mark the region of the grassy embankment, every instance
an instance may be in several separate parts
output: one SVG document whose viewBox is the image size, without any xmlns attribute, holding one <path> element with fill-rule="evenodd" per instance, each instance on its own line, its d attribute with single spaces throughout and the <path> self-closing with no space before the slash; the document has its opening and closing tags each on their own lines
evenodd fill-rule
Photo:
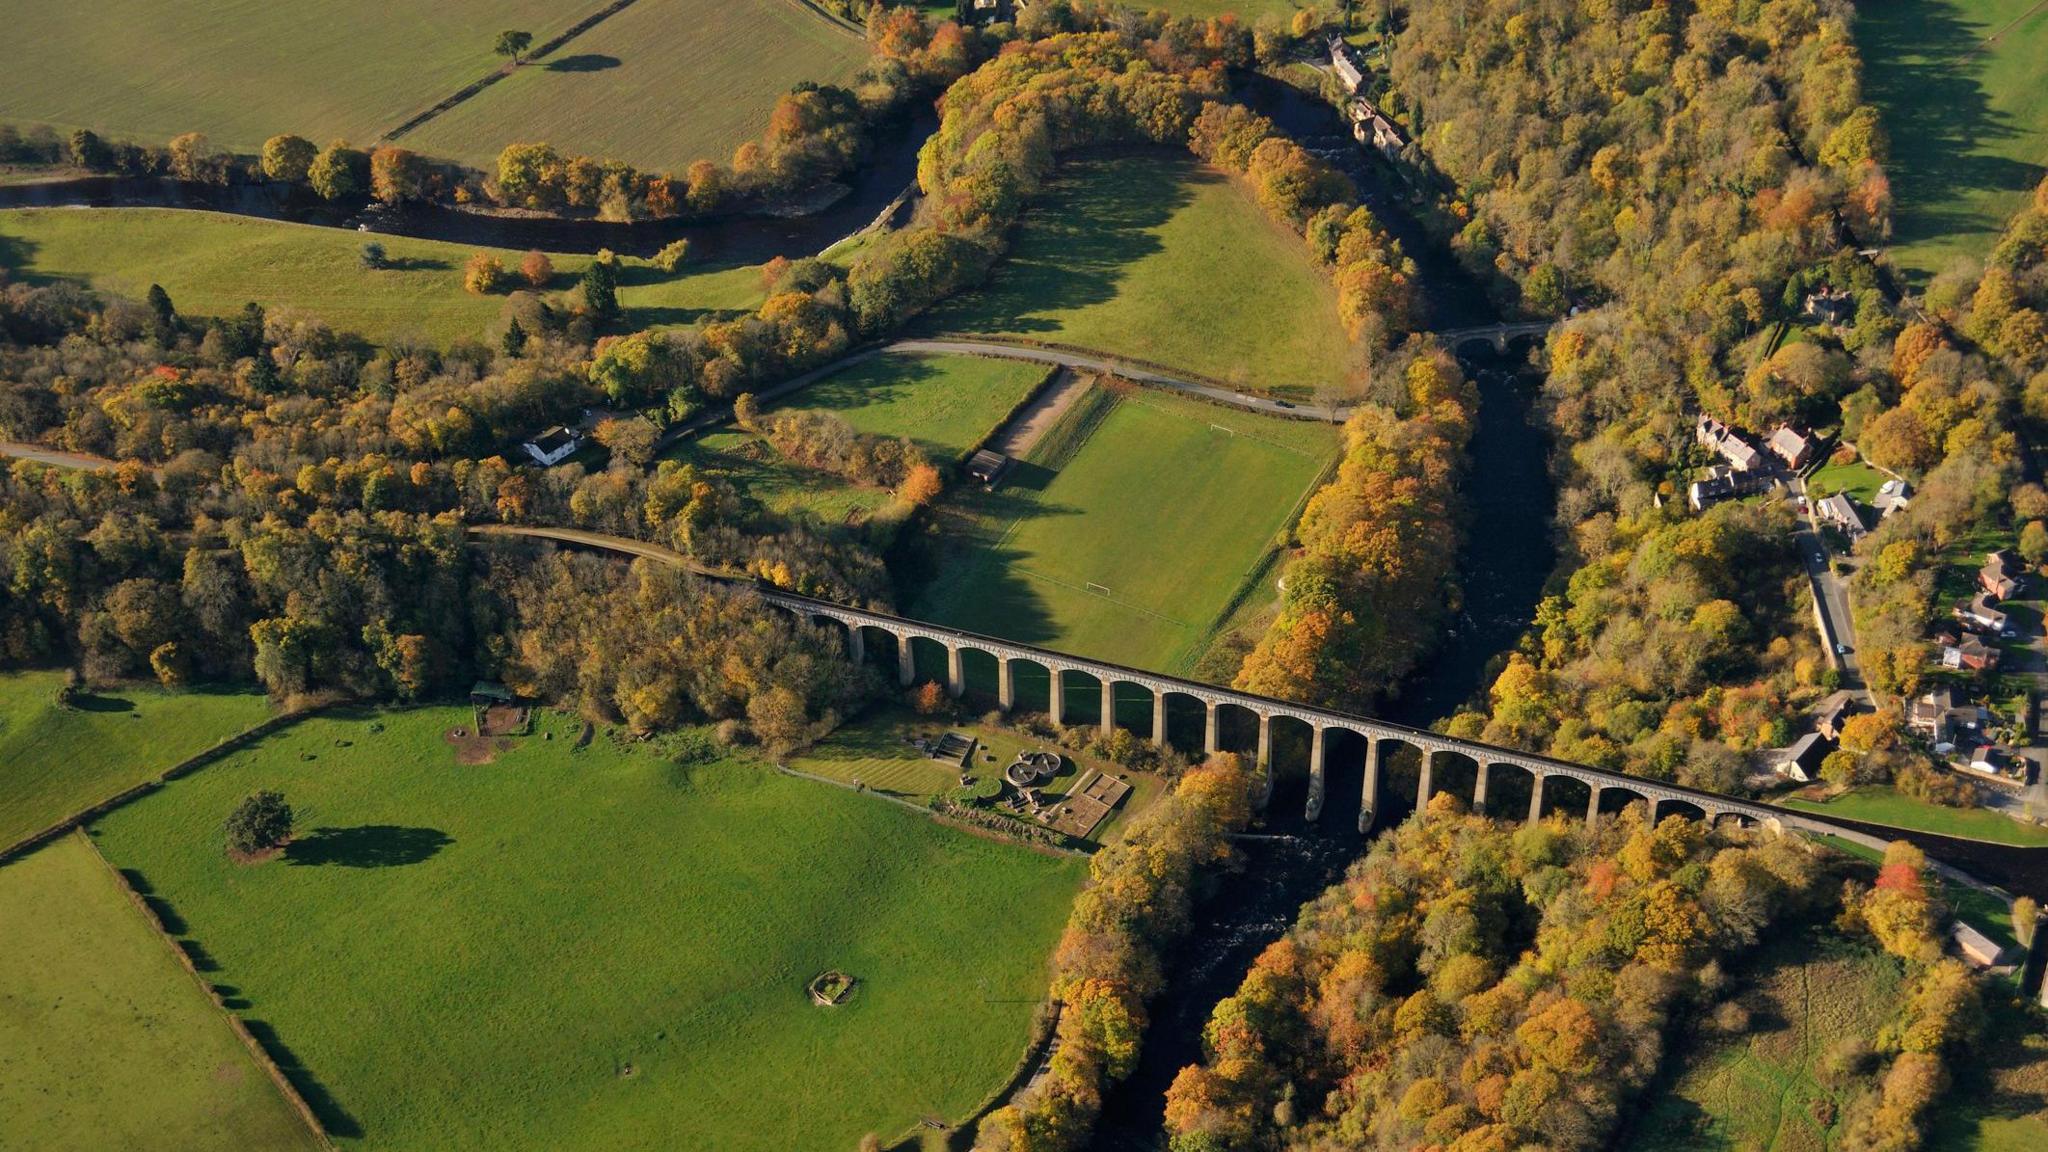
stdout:
<svg viewBox="0 0 2048 1152">
<path fill-rule="evenodd" d="M 1269 220 L 1244 189 L 1183 155 L 1155 149 L 1117 157 L 1073 159 L 1026 213 L 1010 252 L 984 288 L 943 303 L 915 324 L 918 330 L 1023 337 L 1123 355 L 1298 399 L 1345 379 L 1353 353 L 1337 316 L 1334 289 L 1310 259 L 1301 240 Z"/>
<path fill-rule="evenodd" d="M 506 296 L 476 296 L 463 289 L 464 269 L 476 247 L 212 213 L 162 209 L 29 209 L 0 212 L 0 258 L 16 261 L 26 280 L 72 279 L 139 301 L 152 283 L 162 284 L 179 310 L 188 315 L 227 315 L 253 300 L 269 309 L 292 309 L 376 341 L 418 336 L 439 343 L 502 331 Z M 765 296 L 756 267 L 687 268 L 672 278 L 635 259 L 625 261 L 619 297 L 632 327 L 687 323 L 708 312 L 751 309 Z M 590 258 L 581 255 L 555 254 L 552 290 L 572 289 Z M 373 239 L 387 250 L 388 268 L 368 269 L 361 261 L 362 245 Z M 507 267 L 515 270 L 525 253 L 491 249 Z"/>
<path fill-rule="evenodd" d="M 2025 824 L 1993 811 L 1977 808 L 1951 808 L 1913 799 L 1888 786 L 1861 786 L 1829 801 L 1817 802 L 1789 798 L 1780 802 L 1787 807 L 1829 816 L 1959 837 L 2023 846 L 2048 846 L 2048 829 Z"/>
<path fill-rule="evenodd" d="M 320 143 L 339 137 L 364 145 L 506 63 L 492 51 L 500 29 L 530 30 L 538 46 L 604 5 L 604 0 L 569 6 L 536 0 L 450 0 L 430 6 L 375 0 L 368 4 L 260 5 L 233 0 L 199 0 L 171 7 L 143 0 L 110 0 L 89 7 L 43 4 L 15 6 L 0 51 L 0 122 L 41 123 L 157 143 L 194 130 L 235 151 L 253 154 L 270 135 L 291 131 Z M 724 161 L 739 142 L 759 136 L 776 97 L 798 81 L 844 82 L 866 55 L 859 38 L 787 0 L 638 0 L 542 60 L 527 65 L 401 139 L 424 153 L 487 166 L 508 142 L 547 140 L 568 151 L 613 156 L 654 168 L 680 169 L 699 157 Z"/>
<path fill-rule="evenodd" d="M 0 674 L 0 846 L 6 846 L 88 808 L 267 718 L 271 710 L 261 694 L 202 691 L 172 693 L 144 686 L 80 694 L 68 708 L 56 701 L 65 676 L 54 671 Z"/>
<path fill-rule="evenodd" d="M 1177 672 L 1193 667 L 1244 581 L 1261 567 L 1307 490 L 1337 448 L 1335 432 L 1324 426 L 1246 413 L 1145 389 L 1118 400 L 1099 388 L 1076 403 L 993 494 L 960 489 L 940 510 L 941 535 L 929 580 L 910 607 L 910 616 L 1149 669 Z"/>
<path fill-rule="evenodd" d="M 548 141 L 565 150 L 622 159 L 640 166 L 679 173 L 697 158 L 725 162 L 741 142 L 760 138 L 775 99 L 800 81 L 844 85 L 868 55 L 859 37 L 789 0 L 641 0 L 575 39 L 549 60 L 524 68 L 408 135 L 406 144 L 424 152 L 489 166 L 503 145 L 515 141 Z"/>
<path fill-rule="evenodd" d="M 2042 82 L 2041 61 L 2048 58 L 2048 9 L 2034 0 L 1873 0 L 1856 6 L 1855 37 L 1864 62 L 1864 94 L 1880 110 L 1892 147 L 1886 166 L 1895 203 L 1890 255 L 1913 282 L 1921 284 L 1959 258 L 1983 259 L 2010 218 L 2041 179 L 2048 161 L 2048 83 Z"/>
<path fill-rule="evenodd" d="M 131 903 L 88 843 L 74 834 L 0 868 L 0 924 L 7 925 L 0 963 L 0 1147 L 30 1149 L 176 1148 L 192 1152 L 315 1148 L 317 1142 L 225 1020 Z"/>
<path fill-rule="evenodd" d="M 335 1133 L 369 1148 L 850 1148 L 866 1130 L 895 1135 L 925 1115 L 955 1118 L 975 1107 L 1013 1068 L 1046 983 L 1045 964 L 1084 865 L 956 831 L 895 805 L 729 760 L 683 767 L 604 737 L 577 748 L 577 722 L 553 716 L 486 765 L 459 766 L 441 733 L 470 722 L 468 709 L 438 708 L 311 719 L 106 817 L 93 829 L 110 860 L 143 876 L 256 1019 L 296 1057 L 310 1098 Z M 251 867 L 230 862 L 219 845 L 219 823 L 238 798 L 262 786 L 281 789 L 300 815 L 300 837 L 282 858 Z M 861 981 L 844 1006 L 812 1005 L 804 984 L 829 968 Z"/>
<path fill-rule="evenodd" d="M 884 355 L 855 365 L 815 383 L 776 407 L 831 411 L 861 433 L 889 437 L 908 436 L 942 466 L 959 460 L 984 439 L 1043 381 L 1049 371 L 1042 365 L 967 356 Z M 853 484 L 834 475 L 789 463 L 757 435 L 729 426 L 677 446 L 674 457 L 723 476 L 773 510 L 785 514 L 801 513 L 826 524 L 868 517 L 894 500 L 892 493 Z"/>
</svg>

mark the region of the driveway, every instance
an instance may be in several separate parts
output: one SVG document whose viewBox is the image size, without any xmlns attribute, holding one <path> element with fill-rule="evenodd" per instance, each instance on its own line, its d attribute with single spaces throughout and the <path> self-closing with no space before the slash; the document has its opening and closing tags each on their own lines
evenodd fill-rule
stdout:
<svg viewBox="0 0 2048 1152">
<path fill-rule="evenodd" d="M 1807 499 L 1801 527 L 1794 535 L 1795 546 L 1826 625 L 1823 643 L 1833 643 L 1846 648 L 1846 652 L 1836 657 L 1842 674 L 1842 684 L 1868 704 L 1875 704 L 1861 674 L 1858 648 L 1845 577 L 1828 564 L 1825 538 L 1815 518 L 1812 501 Z M 1805 481 L 1796 478 L 1790 485 L 1791 492 L 1800 497 L 1806 497 Z"/>
</svg>

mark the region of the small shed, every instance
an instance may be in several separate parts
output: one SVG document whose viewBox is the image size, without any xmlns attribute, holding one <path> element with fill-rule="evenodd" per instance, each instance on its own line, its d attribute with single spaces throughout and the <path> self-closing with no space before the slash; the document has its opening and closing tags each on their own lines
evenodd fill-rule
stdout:
<svg viewBox="0 0 2048 1152">
<path fill-rule="evenodd" d="M 1957 921 L 1952 929 L 1951 936 L 1964 958 L 1974 965 L 1980 967 L 1990 967 L 1998 965 L 2003 958 L 2003 949 L 1994 941 L 1981 932 L 1965 923 Z"/>
<path fill-rule="evenodd" d="M 1012 463 L 1009 457 L 988 449 L 975 451 L 965 467 L 969 477 L 989 491 L 996 489 Z"/>
</svg>

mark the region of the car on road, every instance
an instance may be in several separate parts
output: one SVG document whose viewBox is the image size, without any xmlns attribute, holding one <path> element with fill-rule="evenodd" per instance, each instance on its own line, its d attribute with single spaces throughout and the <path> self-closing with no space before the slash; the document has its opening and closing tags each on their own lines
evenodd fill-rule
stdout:
<svg viewBox="0 0 2048 1152">
<path fill-rule="evenodd" d="M 1813 554 L 1813 563 L 1816 565 L 1825 565 L 1826 561 L 1826 557 L 1823 553 L 1817 552 Z"/>
<path fill-rule="evenodd" d="M 1836 643 L 1835 650 L 1837 655 L 1847 655 L 1850 651 L 1849 647 L 1845 644 L 1841 643 Z"/>
<path fill-rule="evenodd" d="M 2014 639 L 2018 637 L 2017 629 L 2007 628 L 2001 631 L 2000 635 L 2002 639 Z"/>
</svg>

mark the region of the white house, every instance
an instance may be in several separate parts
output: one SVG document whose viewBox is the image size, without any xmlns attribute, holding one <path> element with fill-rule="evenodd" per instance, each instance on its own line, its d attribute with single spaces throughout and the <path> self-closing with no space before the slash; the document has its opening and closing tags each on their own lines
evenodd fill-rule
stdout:
<svg viewBox="0 0 2048 1152">
<path fill-rule="evenodd" d="M 576 451 L 582 442 L 580 437 L 562 425 L 556 425 L 522 444 L 523 449 L 535 462 L 544 467 L 551 467 L 566 459 Z"/>
</svg>

